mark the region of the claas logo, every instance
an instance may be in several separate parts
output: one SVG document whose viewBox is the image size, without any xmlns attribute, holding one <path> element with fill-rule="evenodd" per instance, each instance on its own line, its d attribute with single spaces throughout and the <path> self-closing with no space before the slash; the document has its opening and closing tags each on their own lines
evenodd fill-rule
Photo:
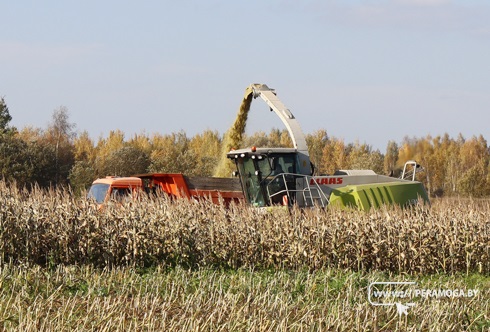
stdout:
<svg viewBox="0 0 490 332">
<path fill-rule="evenodd" d="M 316 182 L 317 184 L 324 185 L 335 185 L 342 184 L 343 182 L 343 178 L 341 177 L 326 177 L 322 178 L 317 178 L 311 179 L 311 180 L 310 184 L 314 184 Z"/>
</svg>

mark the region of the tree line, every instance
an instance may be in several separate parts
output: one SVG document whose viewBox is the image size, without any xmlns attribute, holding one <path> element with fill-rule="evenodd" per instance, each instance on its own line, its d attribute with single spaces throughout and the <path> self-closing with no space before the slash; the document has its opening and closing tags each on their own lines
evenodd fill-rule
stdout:
<svg viewBox="0 0 490 332">
<path fill-rule="evenodd" d="M 18 129 L 10 125 L 12 118 L 4 98 L 0 98 L 0 175 L 5 181 L 14 182 L 19 186 L 29 188 L 35 185 L 45 188 L 60 186 L 71 187 L 76 194 L 84 191 L 96 178 L 112 175 L 124 176 L 152 172 L 177 172 L 192 176 L 212 176 L 222 154 L 223 136 L 216 131 L 208 130 L 190 137 L 183 131 L 166 134 L 159 133 L 134 135 L 128 139 L 121 130 L 111 131 L 107 138 L 92 139 L 87 131 L 75 132 L 76 125 L 70 122 L 68 109 L 62 106 L 53 111 L 51 121 L 46 128 L 35 128 L 29 127 Z M 490 151 L 486 141 L 482 135 L 466 139 L 461 134 L 455 139 L 448 135 L 404 138 L 402 142 L 389 141 L 384 154 L 365 143 L 347 143 L 342 139 L 330 136 L 324 129 L 306 135 L 311 160 L 315 166 L 316 174 L 332 174 L 339 169 L 371 169 L 380 174 L 399 176 L 406 160 L 417 160 L 425 170 L 417 175 L 432 196 L 449 195 L 459 195 L 479 197 L 490 195 L 490 184 L 489 169 Z M 273 129 L 267 133 L 261 131 L 245 137 L 241 147 L 255 146 L 260 147 L 293 147 L 287 130 Z"/>
</svg>

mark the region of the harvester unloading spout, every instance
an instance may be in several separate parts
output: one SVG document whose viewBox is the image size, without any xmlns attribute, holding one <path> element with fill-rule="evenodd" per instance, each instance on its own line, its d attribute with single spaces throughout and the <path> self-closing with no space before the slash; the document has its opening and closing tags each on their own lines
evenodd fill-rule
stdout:
<svg viewBox="0 0 490 332">
<path fill-rule="evenodd" d="M 290 110 L 280 101 L 276 94 L 274 89 L 270 89 L 266 84 L 251 84 L 246 90 L 252 90 L 254 99 L 255 98 L 259 97 L 263 99 L 273 112 L 281 119 L 288 131 L 293 143 L 294 148 L 298 151 L 299 164 L 301 168 L 300 173 L 303 174 L 312 175 L 307 143 L 305 136 L 298 122 Z"/>
<path fill-rule="evenodd" d="M 265 84 L 252 84 L 251 87 L 254 99 L 260 97 L 265 101 L 272 111 L 276 113 L 285 125 L 291 137 L 294 147 L 298 150 L 308 155 L 308 149 L 305 137 L 298 122 L 290 110 L 280 101 L 275 92 L 275 90 L 271 89 Z"/>
</svg>

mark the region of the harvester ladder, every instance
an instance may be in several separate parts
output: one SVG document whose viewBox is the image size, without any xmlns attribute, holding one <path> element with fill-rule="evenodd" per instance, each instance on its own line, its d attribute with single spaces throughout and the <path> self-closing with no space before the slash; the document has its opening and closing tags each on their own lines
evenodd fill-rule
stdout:
<svg viewBox="0 0 490 332">
<path fill-rule="evenodd" d="M 316 181 L 310 181 L 312 177 L 305 176 L 306 184 L 307 184 L 303 192 L 303 198 L 306 206 L 314 206 L 318 205 L 324 208 L 328 203 L 328 198 L 321 189 Z M 313 186 L 309 183 L 313 182 L 314 184 Z M 307 203 L 310 202 L 310 204 Z"/>
</svg>

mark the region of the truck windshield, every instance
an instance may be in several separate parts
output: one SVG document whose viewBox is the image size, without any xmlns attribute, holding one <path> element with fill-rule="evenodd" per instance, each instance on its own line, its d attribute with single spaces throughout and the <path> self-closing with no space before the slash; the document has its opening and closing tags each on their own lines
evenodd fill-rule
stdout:
<svg viewBox="0 0 490 332">
<path fill-rule="evenodd" d="M 109 184 L 105 184 L 99 183 L 97 184 L 93 184 L 90 189 L 87 195 L 88 200 L 89 199 L 91 198 L 95 199 L 98 204 L 102 204 L 104 201 L 106 197 L 108 190 L 110 186 Z"/>
</svg>

